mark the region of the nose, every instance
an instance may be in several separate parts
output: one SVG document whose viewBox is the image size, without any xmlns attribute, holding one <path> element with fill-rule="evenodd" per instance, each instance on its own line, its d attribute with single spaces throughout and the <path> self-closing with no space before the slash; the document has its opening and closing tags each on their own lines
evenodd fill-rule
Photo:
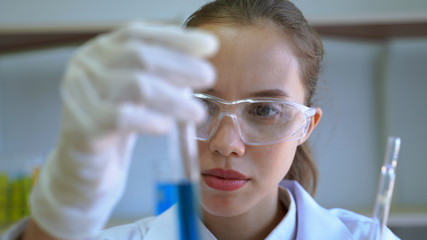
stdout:
<svg viewBox="0 0 427 240">
<path fill-rule="evenodd" d="M 236 125 L 234 123 L 232 117 L 228 116 L 221 119 L 215 133 L 214 134 L 209 141 L 209 146 L 211 151 L 218 153 L 224 156 L 232 156 L 239 157 L 244 155 L 245 151 L 245 144 L 241 138 Z"/>
</svg>

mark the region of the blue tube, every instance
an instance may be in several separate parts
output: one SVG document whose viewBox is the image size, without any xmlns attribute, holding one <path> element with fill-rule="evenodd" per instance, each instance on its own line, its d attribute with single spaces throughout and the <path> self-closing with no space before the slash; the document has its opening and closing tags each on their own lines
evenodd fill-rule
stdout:
<svg viewBox="0 0 427 240">
<path fill-rule="evenodd" d="M 194 184 L 188 181 L 184 181 L 178 184 L 178 212 L 179 232 L 181 240 L 196 240 L 200 239 L 198 228 L 198 216 L 199 218 L 198 203 L 196 197 Z"/>
<path fill-rule="evenodd" d="M 166 182 L 162 181 L 164 182 L 158 182 L 156 186 L 156 210 L 154 214 L 159 215 L 168 209 L 177 202 L 177 188 L 176 183 Z"/>
</svg>

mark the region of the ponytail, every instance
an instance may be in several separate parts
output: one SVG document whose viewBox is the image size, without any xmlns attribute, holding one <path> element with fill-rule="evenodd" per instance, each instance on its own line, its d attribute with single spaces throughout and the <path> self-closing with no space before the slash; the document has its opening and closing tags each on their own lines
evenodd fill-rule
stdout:
<svg viewBox="0 0 427 240">
<path fill-rule="evenodd" d="M 316 191 L 317 185 L 318 172 L 316 164 L 313 159 L 311 154 L 311 150 L 308 142 L 307 141 L 302 144 L 298 146 L 295 155 L 293 162 L 289 171 L 285 178 L 286 179 L 295 180 L 299 182 L 303 188 L 308 191 L 313 197 Z"/>
</svg>

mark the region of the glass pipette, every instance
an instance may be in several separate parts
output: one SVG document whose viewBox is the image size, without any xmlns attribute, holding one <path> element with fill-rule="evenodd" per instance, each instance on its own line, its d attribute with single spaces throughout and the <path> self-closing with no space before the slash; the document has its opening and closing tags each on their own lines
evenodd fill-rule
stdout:
<svg viewBox="0 0 427 240">
<path fill-rule="evenodd" d="M 384 162 L 381 168 L 381 172 L 380 179 L 377 192 L 376 200 L 374 208 L 373 217 L 374 222 L 371 227 L 370 234 L 370 239 L 382 239 L 383 235 L 388 219 L 389 212 L 395 180 L 395 170 L 397 163 L 398 156 L 401 142 L 400 138 L 396 137 L 389 137 L 387 144 L 385 157 Z"/>
</svg>

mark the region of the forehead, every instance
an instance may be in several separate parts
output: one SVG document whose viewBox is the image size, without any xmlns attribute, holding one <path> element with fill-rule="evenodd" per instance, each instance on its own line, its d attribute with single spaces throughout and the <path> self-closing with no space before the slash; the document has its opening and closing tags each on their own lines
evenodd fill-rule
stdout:
<svg viewBox="0 0 427 240">
<path fill-rule="evenodd" d="M 217 72 L 217 84 L 211 89 L 211 93 L 225 99 L 233 100 L 251 97 L 258 92 L 267 92 L 270 90 L 280 90 L 288 94 L 288 99 L 298 102 L 303 103 L 304 97 L 304 89 L 299 74 L 298 62 L 292 51 L 291 44 L 289 44 L 286 37 L 274 27 L 253 25 L 249 26 L 233 27 L 213 24 L 202 26 L 202 27 L 215 33 L 218 37 L 220 41 L 220 49 L 218 53 L 210 59 L 216 68 Z"/>
</svg>

